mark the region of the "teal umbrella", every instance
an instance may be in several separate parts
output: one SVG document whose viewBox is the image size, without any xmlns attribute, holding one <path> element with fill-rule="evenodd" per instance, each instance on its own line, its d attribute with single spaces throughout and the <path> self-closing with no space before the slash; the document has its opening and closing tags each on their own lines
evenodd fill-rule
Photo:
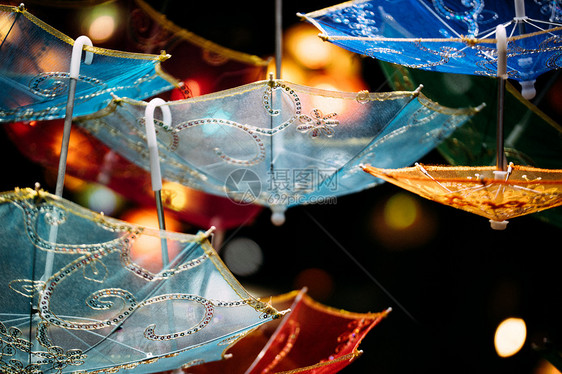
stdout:
<svg viewBox="0 0 562 374">
<path fill-rule="evenodd" d="M 383 182 L 371 179 L 358 167 L 362 163 L 399 167 L 411 164 L 431 150 L 477 112 L 479 108 L 455 109 L 446 108 L 426 98 L 419 90 L 383 93 L 329 91 L 304 86 L 281 80 L 270 79 L 190 99 L 168 102 L 159 106 L 171 112 L 171 121 L 157 120 L 155 125 L 163 178 L 211 193 L 228 197 L 240 204 L 254 203 L 272 208 L 274 221 L 280 224 L 284 221 L 283 211 L 292 206 L 317 203 L 333 204 L 336 197 L 369 188 Z M 94 114 L 77 118 L 76 124 L 84 128 L 111 148 L 138 165 L 148 169 L 149 163 L 144 126 L 145 103 L 124 98 L 114 100 L 108 107 Z"/>
<path fill-rule="evenodd" d="M 237 281 L 222 262 L 208 241 L 209 232 L 190 235 L 150 229 L 120 221 L 88 210 L 57 196 L 39 190 L 18 189 L 0 194 L 0 260 L 3 269 L 0 275 L 0 373 L 23 373 L 117 372 L 140 373 L 164 371 L 224 358 L 225 350 L 249 331 L 281 315 L 274 308 L 253 298 Z M 174 253 L 167 266 L 155 265 L 161 241 L 166 241 L 169 250 Z M 57 231 L 56 242 L 51 239 L 53 229 Z"/>
<path fill-rule="evenodd" d="M 66 35 L 27 12 L 23 6 L 15 7 L 1 5 L 0 13 L 0 91 L 11 93 L 0 98 L 0 122 L 7 122 L 56 119 L 65 117 L 70 81 L 75 80 L 76 90 L 73 103 L 73 114 L 77 116 L 94 112 L 106 106 L 114 94 L 139 99 L 144 99 L 174 88 L 175 80 L 160 70 L 160 63 L 170 57 L 166 54 L 156 55 L 132 53 L 95 47 L 88 45 L 84 47 L 87 60 L 81 67 L 79 76 L 72 77 L 69 67 L 75 40 Z"/>
</svg>

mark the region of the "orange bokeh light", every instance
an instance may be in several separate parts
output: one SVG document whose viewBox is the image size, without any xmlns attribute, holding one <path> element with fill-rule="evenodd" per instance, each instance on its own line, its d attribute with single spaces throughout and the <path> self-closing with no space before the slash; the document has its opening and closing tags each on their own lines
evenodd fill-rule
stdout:
<svg viewBox="0 0 562 374">
<path fill-rule="evenodd" d="M 161 245 L 161 241 L 160 237 L 146 233 L 141 235 L 134 241 L 130 250 L 130 256 L 133 261 L 144 268 L 154 273 L 159 272 L 163 267 Z M 158 229 L 159 226 L 156 208 L 143 207 L 130 210 L 124 213 L 120 218 L 125 221 L 141 226 L 154 229 Z M 165 217 L 166 230 L 176 232 L 181 231 L 181 223 L 175 219 L 169 217 Z M 168 240 L 167 243 L 169 260 L 173 259 L 180 252 L 180 246 L 174 241 Z"/>
<path fill-rule="evenodd" d="M 91 166 L 91 155 L 96 153 L 94 149 L 89 141 L 88 137 L 79 131 L 71 131 L 69 142 L 67 157 L 67 164 L 73 165 L 73 167 L 80 169 L 89 169 Z M 57 157 L 60 157 L 61 151 L 61 144 L 64 130 L 62 126 L 54 127 L 54 131 L 50 145 L 52 154 Z"/>
</svg>

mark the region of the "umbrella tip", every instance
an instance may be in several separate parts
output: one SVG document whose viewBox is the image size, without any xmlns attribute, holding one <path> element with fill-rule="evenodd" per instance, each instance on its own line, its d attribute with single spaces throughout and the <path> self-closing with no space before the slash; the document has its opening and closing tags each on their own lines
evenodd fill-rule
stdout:
<svg viewBox="0 0 562 374">
<path fill-rule="evenodd" d="M 280 226 L 284 224 L 285 220 L 285 213 L 284 213 L 286 209 L 283 207 L 272 207 L 272 209 L 271 222 L 276 226 Z"/>
<path fill-rule="evenodd" d="M 212 226 L 203 234 L 206 238 L 210 237 L 211 233 L 212 235 L 216 229 L 216 227 L 214 226 Z"/>
<path fill-rule="evenodd" d="M 520 82 L 521 88 L 521 93 L 524 98 L 528 100 L 529 100 L 533 99 L 536 95 L 535 80 L 531 80 L 533 81 L 524 81 Z"/>
<path fill-rule="evenodd" d="M 492 229 L 497 230 L 505 230 L 509 221 L 505 221 L 507 220 L 501 221 L 489 220 L 490 224 Z"/>
</svg>

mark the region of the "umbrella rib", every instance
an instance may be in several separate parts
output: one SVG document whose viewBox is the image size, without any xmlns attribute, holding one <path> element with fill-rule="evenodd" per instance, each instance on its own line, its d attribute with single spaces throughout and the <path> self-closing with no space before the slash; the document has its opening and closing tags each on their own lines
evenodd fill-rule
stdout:
<svg viewBox="0 0 562 374">
<path fill-rule="evenodd" d="M 95 331 L 86 330 L 84 331 L 92 335 L 103 338 L 100 342 L 103 341 L 108 341 L 112 342 L 129 349 L 143 354 L 146 355 L 147 353 L 143 351 L 131 346 L 124 343 L 116 340 L 108 336 L 101 334 L 95 332 Z M 86 342 L 70 330 L 67 330 L 69 334 L 70 334 L 85 344 L 87 344 Z M 93 349 L 98 345 L 96 344 L 85 350 L 84 353 L 85 353 Z"/>
<path fill-rule="evenodd" d="M 24 321 L 24 324 L 29 318 L 29 314 L 14 314 L 2 313 L 0 315 L 4 315 L 9 316 L 7 315 L 17 316 L 21 315 L 21 317 L 9 319 L 8 320 L 4 320 L 1 322 L 5 324 L 8 323 L 12 323 L 18 321 Z"/>
<path fill-rule="evenodd" d="M 481 36 L 482 34 L 484 35 L 478 38 L 479 39 L 487 39 L 491 37 L 493 39 L 495 39 L 496 30 L 496 26 L 493 27 L 488 29 L 484 31 L 482 31 Z M 512 20 L 509 21 L 502 24 L 506 29 L 511 25 L 514 24 L 514 21 Z"/>
<path fill-rule="evenodd" d="M 6 41 L 17 21 L 21 15 L 21 13 L 19 12 L 17 12 L 13 22 L 6 34 L 2 41 L 2 42 L 0 45 L 0 50 L 1 50 L 3 46 L 5 41 Z"/>
<path fill-rule="evenodd" d="M 552 22 L 534 19 L 527 19 L 529 18 L 522 20 L 524 22 L 531 25 L 536 28 L 542 31 L 547 31 L 547 29 L 545 29 L 538 25 L 539 24 L 549 26 L 560 27 L 560 25 L 561 24 Z"/>
<path fill-rule="evenodd" d="M 420 164 L 416 162 L 415 165 L 422 173 L 423 174 L 432 180 L 449 193 L 451 193 L 453 192 L 442 184 L 429 174 L 429 172 Z"/>
</svg>

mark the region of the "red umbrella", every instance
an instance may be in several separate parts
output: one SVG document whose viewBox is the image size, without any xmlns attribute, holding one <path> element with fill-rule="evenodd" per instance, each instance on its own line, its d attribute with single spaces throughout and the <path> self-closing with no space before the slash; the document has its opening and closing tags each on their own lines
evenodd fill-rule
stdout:
<svg viewBox="0 0 562 374">
<path fill-rule="evenodd" d="M 228 350 L 229 359 L 218 362 L 213 362 L 183 369 L 185 373 L 195 374 L 226 373 L 232 374 L 279 373 L 335 373 L 347 366 L 363 353 L 358 348 L 362 340 L 370 330 L 389 314 L 390 309 L 379 313 L 355 313 L 327 306 L 316 301 L 306 294 L 306 289 L 273 297 L 267 300 L 276 308 L 286 308 L 290 307 L 291 311 L 278 320 L 260 327 L 241 339 Z"/>
</svg>

